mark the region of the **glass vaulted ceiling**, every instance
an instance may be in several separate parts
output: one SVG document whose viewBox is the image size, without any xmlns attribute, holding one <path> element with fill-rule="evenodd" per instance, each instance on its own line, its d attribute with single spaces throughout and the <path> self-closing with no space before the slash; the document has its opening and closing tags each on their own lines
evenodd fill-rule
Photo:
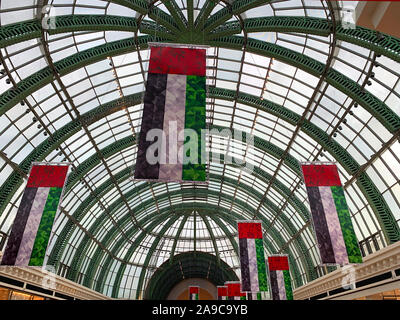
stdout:
<svg viewBox="0 0 400 320">
<path fill-rule="evenodd" d="M 343 5 L 332 1 L 236 1 L 180 0 L 163 1 L 123 0 L 107 1 L 89 0 L 21 1 L 2 0 L 0 11 L 1 32 L 0 127 L 0 231 L 8 234 L 23 192 L 26 175 L 32 161 L 72 162 L 73 169 L 68 181 L 61 214 L 56 222 L 56 234 L 51 240 L 50 262 L 55 264 L 59 274 L 110 296 L 121 298 L 141 298 L 146 285 L 156 268 L 176 254 L 188 251 L 206 251 L 223 260 L 239 274 L 236 219 L 262 219 L 266 254 L 289 253 L 294 288 L 319 276 L 316 270 L 319 260 L 310 220 L 309 208 L 297 161 L 337 161 L 356 233 L 360 242 L 373 236 L 379 249 L 399 239 L 400 203 L 399 117 L 400 113 L 400 40 L 383 35 L 383 40 L 370 30 L 348 30 L 341 27 L 339 17 L 334 11 Z M 232 156 L 255 166 L 251 173 L 225 163 L 211 163 L 208 168 L 210 179 L 209 185 L 140 182 L 130 179 L 136 155 L 135 135 L 140 129 L 143 93 L 149 57 L 148 41 L 206 44 L 210 46 L 207 52 L 207 121 L 211 128 L 230 128 L 254 134 L 254 146 L 215 133 L 209 137 L 209 150 L 225 154 L 228 146 L 236 146 Z M 50 5 L 50 16 L 55 18 L 55 27 L 48 32 L 40 28 L 46 5 Z"/>
</svg>

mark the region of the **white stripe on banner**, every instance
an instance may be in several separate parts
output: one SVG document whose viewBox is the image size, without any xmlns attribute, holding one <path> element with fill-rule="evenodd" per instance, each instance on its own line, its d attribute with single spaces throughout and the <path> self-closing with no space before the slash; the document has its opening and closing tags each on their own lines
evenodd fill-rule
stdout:
<svg viewBox="0 0 400 320">
<path fill-rule="evenodd" d="M 168 74 L 167 78 L 167 82 L 165 102 L 165 107 L 163 125 L 163 130 L 166 135 L 166 139 L 165 144 L 163 143 L 161 150 L 162 155 L 165 155 L 165 163 L 160 163 L 159 174 L 159 179 L 164 180 L 169 180 L 182 181 L 182 160 L 183 154 L 178 154 L 184 144 L 183 137 L 179 138 L 179 133 L 184 130 L 185 124 L 186 83 L 187 76 L 178 74 Z"/>
<path fill-rule="evenodd" d="M 249 262 L 249 270 L 250 282 L 251 292 L 258 292 L 259 290 L 258 272 L 257 257 L 256 252 L 255 239 L 247 239 L 248 260 Z"/>
<path fill-rule="evenodd" d="M 347 251 L 343 236 L 339 219 L 335 203 L 332 194 L 331 187 L 319 187 L 320 197 L 321 195 L 321 200 L 324 210 L 327 225 L 334 253 L 336 263 L 343 265 L 349 263 Z"/>
<path fill-rule="evenodd" d="M 283 272 L 282 270 L 278 270 L 277 272 L 276 270 L 277 276 L 277 281 L 278 285 L 279 293 L 280 300 L 287 300 L 286 293 L 284 278 Z"/>
</svg>

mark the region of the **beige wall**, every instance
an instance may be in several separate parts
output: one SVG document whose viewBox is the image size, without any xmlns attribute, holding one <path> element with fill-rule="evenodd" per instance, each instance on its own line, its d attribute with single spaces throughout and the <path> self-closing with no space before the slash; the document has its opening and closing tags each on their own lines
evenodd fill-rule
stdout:
<svg viewBox="0 0 400 320">
<path fill-rule="evenodd" d="M 380 31 L 380 32 L 392 35 L 400 38 L 400 1 L 390 2 L 392 1 L 362 1 L 357 4 L 356 10 L 356 16 L 358 16 L 357 25 Z"/>
</svg>

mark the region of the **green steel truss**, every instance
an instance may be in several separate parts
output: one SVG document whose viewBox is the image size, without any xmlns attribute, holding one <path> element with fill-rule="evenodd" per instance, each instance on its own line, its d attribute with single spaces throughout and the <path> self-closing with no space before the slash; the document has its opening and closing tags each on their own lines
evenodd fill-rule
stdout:
<svg viewBox="0 0 400 320">
<path fill-rule="evenodd" d="M 393 133 L 400 129 L 400 117 L 383 102 L 367 91 L 363 89 L 355 82 L 332 68 L 330 68 L 326 77 L 326 82 L 350 97 L 361 105 L 374 116 L 387 128 L 389 132 Z M 93 63 L 110 56 L 117 55 L 132 51 L 136 46 L 140 49 L 146 49 L 148 41 L 170 41 L 161 37 L 141 36 L 134 39 L 126 39 L 112 42 L 80 52 L 55 63 L 54 64 L 56 69 L 61 76 L 67 74 L 84 66 Z M 267 43 L 256 39 L 247 39 L 246 43 L 246 47 L 249 52 L 255 53 L 263 56 L 272 57 L 299 68 L 315 76 L 320 76 L 325 68 L 324 64 L 307 56 L 271 43 Z M 50 67 L 47 67 L 19 82 L 16 86 L 16 88 L 10 89 L 0 95 L 0 115 L 4 114 L 16 104 L 25 98 L 30 94 L 49 83 L 53 80 L 53 74 Z M 210 45 L 228 48 L 238 50 L 242 50 L 244 43 L 244 37 L 231 36 L 208 40 L 206 43 Z"/>
<path fill-rule="evenodd" d="M 50 34 L 81 31 L 115 31 L 140 32 L 148 35 L 157 36 L 173 41 L 177 39 L 177 35 L 161 25 L 149 20 L 140 21 L 139 29 L 137 19 L 124 16 L 77 15 L 59 16 L 55 19 L 56 29 L 49 29 Z M 243 29 L 246 33 L 263 32 L 291 32 L 327 36 L 331 33 L 331 21 L 319 18 L 287 16 L 278 17 L 268 17 L 244 19 L 244 25 Z M 354 29 L 346 29 L 337 25 L 336 35 L 337 39 L 364 47 L 386 56 L 396 61 L 400 61 L 400 39 L 387 34 L 383 34 L 369 29 L 358 26 Z M 4 47 L 24 41 L 41 37 L 41 21 L 35 19 L 4 26 L 0 28 L 0 47 Z M 204 39 L 209 40 L 238 34 L 243 30 L 239 22 L 233 21 L 218 26 L 211 32 L 205 34 Z M 213 2 L 209 1 L 202 11 L 210 9 Z M 202 20 L 199 15 L 196 21 L 195 28 L 197 28 Z M 182 35 L 181 31 L 178 36 Z"/>
</svg>

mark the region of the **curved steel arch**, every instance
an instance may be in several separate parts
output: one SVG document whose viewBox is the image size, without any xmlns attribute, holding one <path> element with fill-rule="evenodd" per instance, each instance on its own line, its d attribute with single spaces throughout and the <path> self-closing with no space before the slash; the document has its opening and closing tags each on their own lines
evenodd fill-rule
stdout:
<svg viewBox="0 0 400 320">
<path fill-rule="evenodd" d="M 372 208 L 375 213 L 379 212 L 377 215 L 379 221 L 381 225 L 385 225 L 385 227 L 383 228 L 386 240 L 390 243 L 398 241 L 400 239 L 400 235 L 399 228 L 392 215 L 385 201 L 371 181 L 365 172 L 362 172 L 358 178 L 357 183 L 363 192 Z M 344 149 L 340 145 L 336 144 L 333 149 L 328 145 L 332 142 L 330 138 L 325 134 L 324 138 L 325 142 L 328 146 L 327 148 L 332 155 L 337 159 L 339 155 L 338 153 L 343 153 Z M 348 160 L 352 158 L 347 157 L 347 164 L 354 167 L 347 171 L 351 174 L 359 170 L 359 166 L 355 164 Z M 317 126 L 307 123 L 309 128 L 311 125 L 310 131 L 313 133 L 318 132 L 316 133 L 320 134 L 324 133 Z M 386 117 L 387 116 L 396 123 L 399 118 L 397 115 L 393 119 L 393 111 L 389 110 L 389 114 L 385 113 Z M 362 99 L 365 107 L 364 100 L 368 100 L 372 97 L 365 92 L 362 92 L 365 97 Z M 106 56 L 112 53 L 105 53 L 99 48 L 105 45 L 95 48 L 101 52 L 101 56 Z M 383 108 L 385 112 L 388 109 L 385 105 L 382 107 L 382 102 L 379 104 L 381 108 L 378 108 L 378 112 Z M 141 38 L 143 46 L 146 46 L 146 42 L 148 39 L 148 37 Z M 388 122 L 384 122 L 385 127 L 391 127 L 391 124 Z M 294 55 L 301 59 L 303 56 L 295 52 Z M 257 41 L 259 45 L 264 46 L 264 45 L 261 41 Z M 262 54 L 265 54 L 265 47 L 261 51 Z M 74 56 L 75 58 L 70 60 L 80 60 L 79 58 Z M 0 102 L 0 114 L 3 109 Z M 1 195 L 0 198 L 0 213 L 2 208 L 1 205 Z M 372 99 L 372 103 L 376 103 L 376 99 Z M 70 67 L 72 61 L 66 64 Z M 360 100 L 358 94 L 355 100 Z M 315 139 L 315 135 L 309 135 L 314 139 Z M 345 162 L 337 160 L 343 165 Z M 353 88 L 357 91 L 358 85 Z M 237 46 L 237 42 L 234 48 L 239 49 Z M 121 50 L 127 50 L 125 46 L 124 49 L 118 49 Z M 321 63 L 316 63 L 321 67 Z M 66 66 L 64 70 L 69 70 Z M 322 145 L 321 141 L 316 140 Z M 251 47 L 251 43 L 249 43 L 249 48 Z M 81 61 L 80 64 L 86 64 Z M 13 93 L 18 90 L 12 90 Z M 243 40 L 239 39 L 239 43 Z M 121 44 L 121 40 L 117 43 Z M 3 204 L 7 202 L 4 200 Z M 51 74 L 51 71 L 48 72 Z M 76 55 L 80 55 L 80 53 Z"/>
<path fill-rule="evenodd" d="M 271 0 L 235 0 L 230 4 L 216 12 L 207 19 L 204 24 L 204 28 L 202 28 L 202 31 L 207 32 L 213 29 L 217 26 L 233 17 L 233 15 L 239 15 L 247 10 L 260 6 L 264 4 L 267 4 L 271 2 Z M 206 1 L 209 2 L 210 0 Z"/>
<path fill-rule="evenodd" d="M 99 218 L 91 227 L 90 232 L 94 233 L 94 229 L 99 227 L 99 226 L 103 224 L 101 222 Z M 88 244 L 84 245 L 82 240 L 81 243 L 78 248 L 73 261 L 76 261 L 76 256 L 81 254 L 78 253 L 83 253 L 82 249 L 80 249 L 82 245 L 88 247 Z M 290 230 L 289 234 L 292 233 L 292 235 L 296 232 L 296 228 L 292 227 L 288 229 Z M 128 199 L 136 193 L 138 193 L 135 191 L 130 191 L 130 196 L 126 195 Z M 302 245 L 303 249 L 301 251 L 307 255 L 309 254 L 306 248 Z M 71 269 L 74 270 L 78 270 L 79 268 L 80 267 L 75 268 L 75 266 L 74 262 L 71 264 Z M 245 208 L 252 210 L 255 210 L 251 208 L 250 208 L 244 203 L 240 204 Z M 285 221 L 284 225 L 289 224 L 290 226 L 290 221 Z M 175 192 L 178 197 L 181 193 L 180 191 Z M 205 192 L 205 195 L 209 195 L 213 192 Z M 152 203 L 152 199 L 151 198 L 148 202 L 148 203 Z M 302 242 L 302 240 L 298 238 L 298 241 Z M 129 221 L 128 216 L 125 220 Z M 170 196 L 173 194 L 171 193 L 168 195 Z M 53 250 L 56 249 L 56 245 Z M 309 269 L 309 267 L 304 269 Z M 235 182 L 231 182 L 232 184 Z M 235 202 L 239 202 L 238 200 Z M 110 238 L 113 239 L 113 237 Z M 215 194 L 216 195 L 219 193 Z"/>
<path fill-rule="evenodd" d="M 154 5 L 157 1 L 133 0 L 113 0 L 110 2 L 113 2 L 131 9 L 137 12 L 141 15 L 147 15 L 151 18 L 163 25 L 171 32 L 179 32 L 182 25 L 185 25 L 185 18 L 182 13 L 178 13 L 178 7 L 174 0 L 170 0 L 163 2 L 172 15 L 171 16 L 165 12 Z"/>
<path fill-rule="evenodd" d="M 389 132 L 393 133 L 400 129 L 400 117 L 382 101 L 366 90 L 362 89 L 360 85 L 331 67 L 326 75 L 326 82 L 330 84 L 337 89 L 357 102 L 376 118 Z M 324 64 L 316 60 L 305 55 L 278 45 L 250 38 L 246 38 L 246 51 L 258 54 L 262 56 L 271 57 L 303 70 L 317 77 L 321 75 L 322 71 L 326 68 Z M 207 44 L 218 47 L 223 47 L 236 50 L 241 50 L 244 45 L 244 38 L 237 36 L 229 36 L 207 41 Z"/>
<path fill-rule="evenodd" d="M 302 261 L 305 270 L 306 270 L 307 274 L 310 278 L 314 278 L 313 271 L 314 266 L 312 260 L 306 247 L 302 239 L 298 239 L 296 246 L 298 251 L 301 252 L 300 257 Z M 288 229 L 289 236 L 293 236 L 297 231 L 286 216 L 282 216 L 281 219 L 283 222 L 283 226 Z M 224 176 L 225 184 L 232 186 L 238 185 L 233 179 L 229 179 Z M 277 207 L 268 200 L 267 207 L 271 210 L 277 210 Z M 221 176 L 216 175 L 212 175 L 211 178 L 212 180 L 219 181 L 221 180 Z M 242 184 L 239 184 L 239 188 L 242 192 L 246 192 L 246 186 Z M 256 191 L 252 189 L 252 193 L 256 194 L 259 199 L 261 199 L 262 195 Z M 114 239 L 114 235 L 110 235 L 108 239 Z M 205 192 L 207 195 L 213 192 Z M 167 193 L 167 197 L 172 195 Z M 176 195 L 179 195 L 179 192 L 176 192 Z M 85 245 L 88 247 L 88 244 Z M 162 196 L 159 197 L 162 198 Z"/>
<path fill-rule="evenodd" d="M 243 30 L 248 33 L 261 32 L 292 32 L 309 34 L 321 36 L 327 36 L 331 33 L 332 23 L 328 20 L 320 18 L 293 16 L 273 16 L 269 17 L 264 17 L 244 19 L 244 23 Z M 393 36 L 362 27 L 358 26 L 354 28 L 343 28 L 340 24 L 336 28 L 336 35 L 337 39 L 369 49 L 375 52 L 386 56 L 396 61 L 400 62 L 400 39 Z M 233 21 L 221 25 L 206 36 L 210 39 L 238 34 L 242 31 L 240 23 Z"/>
<path fill-rule="evenodd" d="M 112 262 L 112 258 L 108 257 L 105 261 L 102 269 L 99 275 L 96 289 L 100 292 L 102 292 L 105 284 L 105 282 L 104 278 Z M 190 213 L 184 210 L 182 214 L 184 217 L 181 223 L 182 228 L 183 228 L 183 224 L 187 219 Z M 122 238 L 118 240 L 114 246 L 115 247 L 117 248 L 122 246 L 124 242 Z M 154 215 L 155 217 L 159 215 L 159 213 L 155 213 L 149 214 L 153 217 Z M 94 256 L 99 256 L 99 252 L 98 251 L 94 253 Z M 113 292 L 117 290 L 117 288 L 113 288 Z M 167 211 L 167 208 L 162 210 Z M 168 211 L 167 214 L 169 213 Z"/>
<path fill-rule="evenodd" d="M 140 273 L 138 285 L 136 289 L 137 291 L 137 297 L 136 297 L 138 300 L 139 292 L 141 291 L 145 275 L 145 274 L 148 270 L 148 266 L 151 258 L 152 258 L 153 254 L 157 247 L 161 238 L 162 237 L 156 237 L 156 238 L 152 243 L 151 247 L 149 249 L 149 253 L 147 254 Z M 160 231 L 161 234 L 165 234 L 165 233 L 172 225 L 179 218 L 177 217 L 175 218 L 171 218 L 165 223 Z M 216 251 L 217 257 L 218 261 L 219 260 L 218 251 Z M 213 249 L 217 249 L 216 245 Z"/>
<path fill-rule="evenodd" d="M 158 35 L 166 39 L 175 40 L 176 36 L 160 25 L 151 21 L 144 20 L 138 25 L 137 19 L 130 17 L 108 15 L 104 16 L 82 15 L 64 15 L 55 17 L 55 28 L 47 30 L 51 35 L 68 32 L 85 31 L 115 31 L 138 32 L 153 36 Z M 298 16 L 275 16 L 271 17 L 265 17 L 244 19 L 244 29 L 247 33 L 262 32 L 292 32 L 324 36 L 331 34 L 331 22 L 327 19 Z M 337 39 L 366 48 L 400 62 L 400 39 L 387 34 L 379 33 L 373 30 L 358 26 L 346 29 L 339 25 L 336 30 Z M 0 47 L 4 47 L 24 41 L 40 37 L 42 28 L 40 20 L 34 19 L 0 27 Z M 221 25 L 205 35 L 205 39 L 209 40 L 221 37 L 239 34 L 242 30 L 239 22 L 233 21 Z M 207 8 L 205 4 L 201 10 Z"/>
<path fill-rule="evenodd" d="M 215 206 L 216 213 L 221 214 L 223 211 L 225 214 L 228 218 L 232 215 L 238 219 L 243 219 L 243 216 L 234 213 L 229 211 L 225 208 L 218 207 L 214 205 L 207 204 L 201 209 L 205 209 L 207 211 L 211 211 Z M 114 288 L 116 291 L 118 287 L 119 288 L 126 265 L 121 264 L 117 273 L 114 284 Z M 194 207 L 191 203 L 189 206 L 175 205 L 171 207 L 174 211 L 178 209 L 183 210 L 185 209 L 182 207 L 187 207 L 190 209 L 199 210 L 199 203 L 197 203 Z M 296 276 L 295 278 L 301 281 L 301 277 L 298 269 L 296 264 L 294 264 L 290 267 L 292 267 Z M 276 253 L 272 245 L 268 239 L 264 238 L 264 243 L 266 246 L 266 248 L 269 248 L 271 252 Z M 273 238 L 277 238 L 279 243 L 283 243 L 284 241 L 279 233 L 275 233 L 275 231 L 271 229 L 274 233 Z M 135 248 L 129 248 L 128 252 L 125 255 L 124 260 L 128 260 L 133 253 Z M 117 296 L 117 292 L 113 290 L 113 297 Z M 285 252 L 291 251 L 288 247 Z M 166 211 L 170 208 L 165 208 Z M 135 226 L 132 227 L 135 228 Z"/>
<path fill-rule="evenodd" d="M 93 60 L 94 58 L 92 51 L 96 51 L 96 49 L 101 52 L 100 56 L 105 57 L 103 56 L 112 55 L 112 53 L 104 53 L 103 46 L 105 49 L 105 46 L 109 47 L 110 43 L 105 45 L 101 46 L 91 49 L 90 49 L 72 56 L 65 59 L 72 60 L 78 60 L 74 62 L 79 62 L 79 59 L 80 60 L 78 56 L 80 55 L 86 57 L 83 59 L 87 60 L 86 53 L 87 55 L 89 50 L 92 52 L 89 55 Z M 389 117 L 390 119 L 393 123 L 397 123 L 396 119 L 400 119 L 397 116 L 393 117 L 393 112 L 389 109 L 383 104 L 383 108 L 382 105 L 382 102 L 380 103 L 376 101 L 377 100 L 372 98 L 372 101 L 376 106 L 376 102 L 379 106 L 378 111 L 382 109 L 382 108 L 385 113 L 384 117 Z M 252 47 L 251 43 L 255 41 L 260 46 L 264 47 L 261 51 L 265 55 L 265 45 L 270 46 L 269 44 L 264 44 L 260 41 L 255 40 L 251 40 L 248 45 L 249 50 Z M 361 93 L 365 96 L 365 99 L 362 99 L 364 103 L 359 103 L 364 105 L 365 106 L 364 100 L 370 100 L 371 98 L 366 92 L 359 92 L 360 90 L 357 91 L 357 87 L 359 88 L 357 84 L 356 86 L 352 88 L 360 94 Z M 378 200 L 377 198 L 377 201 L 382 202 L 377 206 L 373 205 L 372 206 L 373 208 L 378 210 L 385 211 L 385 207 L 384 202 Z M 321 63 L 315 61 L 311 61 L 310 58 L 309 58 L 305 60 L 312 64 L 316 64 L 317 65 L 317 69 L 319 69 L 320 70 L 316 72 L 320 72 L 322 69 Z M 69 72 L 73 71 L 68 69 L 71 68 L 71 62 L 69 62 L 63 67 L 64 71 L 60 72 L 60 74 L 64 72 L 68 73 Z M 395 235 L 393 231 L 391 231 L 389 237 L 386 233 L 385 235 L 386 237 L 390 242 L 393 241 L 388 239 L 398 239 L 399 237 Z M 239 39 L 239 37 L 235 37 L 237 43 L 233 46 L 237 49 L 241 49 L 242 40 Z M 375 190 L 372 190 L 370 186 L 364 189 L 368 192 L 369 190 L 369 195 L 368 200 L 372 197 L 376 197 L 373 194 Z M 139 43 L 145 47 L 146 45 L 146 41 L 150 38 L 146 37 L 141 37 Z M 292 54 L 288 54 L 291 56 L 293 55 L 302 60 L 303 56 L 302 55 L 295 52 L 292 52 Z M 382 220 L 386 221 L 389 229 L 391 227 L 388 225 L 392 223 L 392 219 L 386 217 Z M 3 102 L 1 98 L 0 99 L 0 115 L 5 109 L 1 107 Z M 359 180 L 369 180 L 367 179 L 365 174 L 361 175 Z M 383 123 L 387 128 L 391 126 L 390 122 L 386 121 Z M 83 65 L 87 63 L 80 61 L 79 65 Z M 347 86 L 351 85 L 351 83 L 347 83 L 345 80 L 345 86 Z M 118 48 L 118 44 L 122 45 L 120 40 L 118 43 L 119 44 L 114 43 Z M 15 94 L 14 93 L 19 90 L 12 90 L 12 94 Z M 275 45 L 273 45 L 275 49 L 280 49 Z M 48 70 L 49 76 L 50 76 L 51 72 L 52 71 Z M 260 48 L 256 48 L 256 51 L 261 49 Z M 0 96 L 3 97 L 3 95 L 7 94 L 7 92 Z M 293 63 L 297 62 L 295 60 L 291 62 Z M 356 98 L 359 98 L 359 95 L 356 95 Z M 386 111 L 390 110 L 388 115 Z M 94 55 L 97 57 L 96 60 L 98 59 L 98 55 Z M 395 128 L 397 128 L 397 124 L 395 124 Z M 119 50 L 126 50 L 126 48 L 122 49 Z M 48 79 L 49 77 L 45 77 L 45 79 Z M 368 181 L 365 182 L 369 185 Z M 307 63 L 304 64 L 307 66 Z M 20 82 L 20 83 L 24 81 L 24 80 Z M 37 83 L 36 81 L 36 85 L 38 85 Z M 394 130 L 396 129 L 391 128 Z M 43 68 L 42 71 L 44 70 Z M 371 108 L 366 108 L 369 109 Z"/>
<path fill-rule="evenodd" d="M 188 218 L 192 211 L 188 211 L 188 213 L 183 213 L 184 217 L 182 220 L 176 233 L 170 256 L 169 262 L 165 262 L 163 263 L 171 265 L 175 260 L 175 251 L 176 245 L 180 237 L 181 232 Z M 217 216 L 213 214 L 208 216 L 225 232 L 225 234 L 229 239 L 234 251 L 238 256 L 238 244 L 234 239 L 232 234 L 228 230 L 225 225 L 221 222 Z M 105 281 L 101 281 L 103 280 L 106 273 L 109 268 L 109 266 L 112 262 L 112 258 L 109 256 L 106 260 L 103 268 L 101 273 L 100 273 L 96 288 L 97 292 L 103 292 L 105 284 Z M 122 246 L 122 242 L 120 239 L 119 241 Z M 117 248 L 120 245 L 116 245 Z M 222 266 L 224 263 L 222 261 Z M 200 253 L 202 252 L 197 252 Z"/>
<path fill-rule="evenodd" d="M 211 227 L 208 221 L 201 211 L 197 213 L 202 219 L 204 223 L 205 224 L 211 238 L 213 244 L 217 259 L 217 263 L 220 264 L 220 256 L 218 246 L 217 246 L 215 237 Z M 230 236 L 226 235 L 227 238 L 230 238 L 228 237 Z M 220 175 L 219 177 L 221 177 Z"/>
<path fill-rule="evenodd" d="M 171 212 L 165 209 L 160 211 L 160 213 L 156 212 L 147 215 L 145 223 L 149 223 L 152 227 L 154 225 L 153 223 L 154 221 L 156 227 L 160 223 L 164 221 L 166 217 L 171 217 Z M 95 289 L 101 292 L 105 284 L 105 280 L 107 269 L 113 261 L 113 257 L 109 254 L 105 259 L 102 269 L 97 279 L 97 283 Z M 100 254 L 99 248 L 97 248 L 93 255 L 93 260 L 95 261 L 90 264 L 96 268 L 99 266 L 99 262 L 102 258 Z M 114 248 L 121 248 L 126 241 L 122 237 L 114 244 Z M 68 278 L 72 280 L 76 280 L 77 274 L 79 267 L 68 274 Z M 129 230 L 129 237 L 134 236 L 140 231 L 135 225 L 133 231 Z M 132 245 L 136 248 L 140 245 L 141 237 L 138 242 L 136 238 Z M 106 245 L 115 240 L 111 235 L 106 241 Z M 92 278 L 91 279 L 87 279 L 86 284 L 90 286 Z M 181 214 L 187 216 L 188 214 L 184 209 Z M 136 264 L 136 268 L 137 267 L 143 268 L 143 265 Z M 178 213 L 174 212 L 172 215 L 179 217 Z M 118 231 L 114 230 L 113 234 L 117 235 Z M 82 259 L 77 263 L 83 263 Z"/>
<path fill-rule="evenodd" d="M 53 133 L 52 137 L 48 138 L 38 145 L 25 159 L 20 162 L 19 167 L 23 172 L 28 173 L 32 162 L 41 161 L 49 154 L 53 151 L 69 138 L 82 129 L 82 123 L 77 120 L 73 120 L 65 125 L 61 128 Z M 131 106 L 141 104 L 141 94 L 135 94 L 125 98 L 112 101 L 102 105 L 86 113 L 81 116 L 81 121 L 87 124 L 91 124 L 99 120 L 108 115 L 121 110 L 124 108 L 124 103 Z M 17 171 L 14 171 L 7 179 L 0 188 L 0 217 L 3 212 L 6 205 L 23 181 L 21 174 Z"/>
<path fill-rule="evenodd" d="M 165 214 L 170 214 L 170 210 L 177 211 L 197 210 L 210 210 L 209 205 L 197 203 L 196 206 L 186 204 L 174 205 L 171 207 L 162 209 L 160 213 L 168 212 Z M 92 258 L 92 265 L 97 268 L 99 262 L 101 258 L 101 251 L 98 247 Z M 86 275 L 84 284 L 90 287 L 93 279 L 93 273 L 97 270 L 90 267 L 90 273 Z M 131 254 L 133 253 L 140 242 L 144 238 L 145 234 L 143 232 L 137 239 L 134 246 L 130 248 Z M 123 269 L 127 266 L 121 263 L 120 267 L 120 271 L 119 271 L 115 281 L 120 282 L 122 278 Z M 107 260 L 105 266 L 104 264 L 102 268 L 103 270 L 100 276 L 102 279 L 107 271 L 108 266 L 111 262 L 111 258 Z M 139 231 L 136 226 L 133 226 L 129 233 L 134 234 Z M 118 284 L 114 285 L 113 296 L 116 296 L 116 291 L 120 285 Z M 118 249 L 123 242 L 121 238 L 115 245 Z M 151 218 L 159 216 L 159 213 L 153 213 Z M 218 207 L 219 211 L 227 209 Z M 269 246 L 273 251 L 273 245 L 269 244 Z M 269 243 L 268 240 L 264 239 L 264 243 Z M 298 266 L 294 266 L 294 270 L 296 270 Z M 160 221 L 163 221 L 164 214 L 163 216 Z M 157 221 L 151 225 L 156 225 Z M 279 237 L 278 233 L 274 235 Z M 127 252 L 126 256 L 129 254 Z M 300 276 L 297 277 L 300 279 Z M 275 232 L 274 230 L 271 231 Z"/>
<path fill-rule="evenodd" d="M 330 84 L 337 89 L 357 102 L 361 105 L 388 129 L 389 132 L 393 133 L 400 129 L 400 117 L 383 102 L 367 91 L 362 89 L 357 83 L 334 69 L 330 68 L 326 76 L 326 82 Z M 139 50 L 147 48 L 147 42 L 151 40 L 149 36 L 141 36 L 134 39 L 128 39 L 111 42 L 79 52 L 54 63 L 55 68 L 61 76 L 69 73 L 88 64 L 93 63 L 107 57 L 129 52 L 137 46 Z M 273 57 L 279 60 L 301 69 L 315 76 L 320 76 L 325 67 L 324 64 L 314 59 L 297 52 L 272 43 L 268 43 L 255 39 L 247 38 L 246 43 L 246 50 L 253 53 L 268 57 Z M 0 95 L 0 115 L 2 115 L 16 104 L 38 89 L 49 83 L 53 80 L 53 72 L 50 67 L 46 67 L 36 73 L 19 82 L 16 86 L 16 88 L 10 89 Z M 237 36 L 230 36 L 206 41 L 205 43 L 212 46 L 229 48 L 236 50 L 242 50 L 244 43 L 244 38 Z M 157 41 L 169 41 L 157 36 Z"/>
<path fill-rule="evenodd" d="M 371 206 L 381 226 L 388 243 L 393 243 L 400 240 L 400 229 L 390 209 L 381 194 L 364 170 L 357 178 L 357 184 Z M 354 158 L 338 143 L 317 126 L 306 120 L 304 120 L 300 129 L 318 143 L 321 147 L 329 152 L 343 167 L 351 176 L 359 171 L 360 167 Z M 262 110 L 272 114 L 292 124 L 297 124 L 301 116 L 289 110 L 265 99 L 263 100 L 248 94 L 240 93 L 237 96 L 233 90 L 221 89 L 211 87 L 209 91 L 210 96 L 221 99 L 232 100 L 236 99 L 240 103 L 262 109 Z"/>
</svg>

